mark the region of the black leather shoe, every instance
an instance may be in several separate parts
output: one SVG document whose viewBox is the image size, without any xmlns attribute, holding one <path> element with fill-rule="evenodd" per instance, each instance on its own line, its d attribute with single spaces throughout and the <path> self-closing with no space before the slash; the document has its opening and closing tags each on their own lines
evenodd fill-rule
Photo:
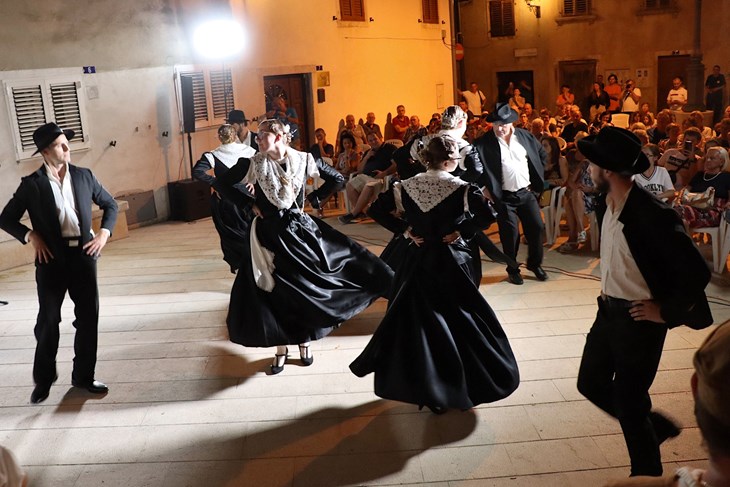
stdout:
<svg viewBox="0 0 730 487">
<path fill-rule="evenodd" d="M 83 383 L 72 380 L 72 386 L 85 389 L 88 391 L 95 394 L 104 394 L 108 393 L 108 386 L 100 381 L 94 380 L 88 383 Z"/>
<path fill-rule="evenodd" d="M 56 375 L 52 382 L 47 384 L 37 384 L 34 389 L 31 395 L 30 402 L 33 404 L 37 404 L 42 402 L 48 398 L 51 386 L 57 381 L 59 375 Z"/>
<path fill-rule="evenodd" d="M 508 281 L 513 284 L 516 285 L 521 285 L 525 282 L 524 281 L 520 273 L 516 272 L 517 273 L 508 273 Z"/>
<path fill-rule="evenodd" d="M 657 412 L 650 412 L 649 418 L 654 428 L 658 444 L 662 444 L 666 439 L 677 437 L 681 432 L 678 426 L 672 420 Z"/>
<path fill-rule="evenodd" d="M 532 268 L 528 268 L 528 270 L 532 271 L 535 275 L 538 281 L 544 281 L 548 280 L 548 275 L 541 266 L 539 266 Z"/>
</svg>

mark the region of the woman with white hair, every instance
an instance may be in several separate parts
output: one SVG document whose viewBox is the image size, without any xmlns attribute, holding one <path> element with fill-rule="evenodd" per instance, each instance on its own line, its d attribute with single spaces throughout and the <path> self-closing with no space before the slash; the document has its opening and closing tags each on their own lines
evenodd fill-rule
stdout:
<svg viewBox="0 0 730 487">
<path fill-rule="evenodd" d="M 679 205 L 674 208 L 683 220 L 688 228 L 713 227 L 719 226 L 724 210 L 730 209 L 730 172 L 727 172 L 730 165 L 728 151 L 722 147 L 711 147 L 705 155 L 704 170 L 697 173 L 691 180 L 685 190 L 684 196 L 680 196 Z M 698 193 L 705 193 L 706 197 L 704 205 L 687 201 L 687 192 Z"/>
<path fill-rule="evenodd" d="M 359 377 L 375 373 L 375 393 L 381 397 L 429 407 L 435 413 L 439 414 L 450 408 L 469 409 L 479 404 L 499 400 L 511 394 L 519 385 L 519 372 L 509 342 L 494 313 L 480 292 L 473 278 L 473 253 L 466 241 L 494 221 L 494 217 L 480 189 L 452 175 L 460 159 L 457 141 L 447 135 L 437 135 L 429 140 L 419 156 L 427 167 L 426 171 L 394 185 L 393 191 L 383 194 L 371 205 L 370 214 L 376 221 L 394 233 L 406 235 L 411 243 L 406 248 L 394 282 L 394 294 L 387 312 L 368 345 L 349 368 Z"/>
<path fill-rule="evenodd" d="M 233 342 L 252 347 L 277 347 L 270 374 L 281 373 L 288 358 L 288 345 L 298 345 L 302 365 L 307 366 L 313 362 L 309 341 L 324 337 L 340 324 L 366 308 L 377 298 L 386 294 L 392 281 L 392 271 L 376 256 L 317 218 L 312 218 L 302 211 L 306 178 L 318 176 L 326 181 L 342 177 L 334 169 L 324 164 L 317 165 L 311 154 L 300 152 L 289 147 L 291 136 L 287 126 L 277 120 L 266 120 L 259 125 L 257 136 L 260 152 L 249 160 L 242 160 L 226 175 L 228 184 L 240 180 L 255 187 L 255 201 L 253 209 L 257 216 L 253 221 L 250 233 L 250 255 L 243 260 L 232 289 L 227 322 L 230 338 Z"/>
</svg>

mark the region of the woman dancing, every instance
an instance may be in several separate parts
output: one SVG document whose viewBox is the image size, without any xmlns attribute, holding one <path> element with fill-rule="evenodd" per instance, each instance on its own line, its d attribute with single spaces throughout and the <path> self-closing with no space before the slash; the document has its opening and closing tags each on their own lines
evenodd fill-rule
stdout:
<svg viewBox="0 0 730 487">
<path fill-rule="evenodd" d="M 479 404 L 499 400 L 511 394 L 519 384 L 518 368 L 508 341 L 494 313 L 473 281 L 472 252 L 465 241 L 492 222 L 494 218 L 480 190 L 450 174 L 458 166 L 459 152 L 457 142 L 446 134 L 431 139 L 420 155 L 429 167 L 427 171 L 395 185 L 393 192 L 384 194 L 371 206 L 370 215 L 379 223 L 395 233 L 404 233 L 412 241 L 396 273 L 390 307 L 368 345 L 349 368 L 359 377 L 375 372 L 375 393 L 380 397 L 427 406 L 435 413 L 442 413 L 448 408 L 469 409 Z M 393 214 L 395 209 L 400 210 L 400 218 Z"/>
<path fill-rule="evenodd" d="M 256 217 L 251 226 L 249 255 L 243 260 L 232 289 L 227 322 L 230 340 L 246 346 L 261 347 L 278 346 L 270 372 L 276 374 L 282 371 L 288 355 L 287 345 L 298 344 L 302 364 L 306 366 L 313 362 L 309 342 L 326 336 L 338 325 L 361 311 L 377 298 L 385 295 L 391 285 L 393 274 L 389 267 L 374 255 L 325 223 L 302 212 L 305 182 L 308 177 L 320 176 L 325 182 L 342 178 L 334 169 L 324 164 L 316 165 L 311 155 L 291 149 L 288 145 L 291 137 L 288 126 L 277 120 L 266 120 L 260 124 L 257 137 L 260 150 L 251 160 L 242 160 L 225 176 L 228 184 L 243 180 L 244 184 L 254 184 Z"/>
</svg>

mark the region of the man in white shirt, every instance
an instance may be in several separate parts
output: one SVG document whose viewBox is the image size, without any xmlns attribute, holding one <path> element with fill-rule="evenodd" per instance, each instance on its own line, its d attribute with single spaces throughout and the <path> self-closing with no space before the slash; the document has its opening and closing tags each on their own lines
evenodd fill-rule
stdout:
<svg viewBox="0 0 730 487">
<path fill-rule="evenodd" d="M 641 91 L 635 84 L 634 80 L 630 79 L 626 81 L 626 85 L 622 97 L 622 101 L 621 112 L 629 113 L 633 113 L 639 110 L 641 95 L 642 97 Z"/>
<path fill-rule="evenodd" d="M 607 207 L 601 230 L 601 294 L 598 299 L 598 313 L 586 340 L 577 381 L 578 390 L 592 403 L 618 420 L 622 429 L 631 461 L 631 475 L 661 476 L 662 466 L 659 444 L 681 432 L 675 424 L 659 412 L 653 411 L 649 391 L 657 371 L 668 328 L 685 325 L 698 329 L 711 325 L 713 320 L 704 290 L 710 279 L 709 269 L 673 209 L 636 185 L 633 176 L 647 170 L 650 164 L 642 150 L 639 138 L 624 128 L 605 127 L 598 134 L 581 139 L 577 148 L 591 161 L 590 174 L 597 187 L 608 190 Z"/>
<path fill-rule="evenodd" d="M 226 121 L 234 127 L 239 142 L 254 149 L 254 150 L 258 151 L 258 144 L 256 140 L 256 133 L 249 130 L 248 125 L 249 121 L 242 110 L 231 110 L 229 113 Z"/>
<path fill-rule="evenodd" d="M 688 93 L 683 84 L 682 78 L 678 77 L 675 77 L 672 82 L 673 87 L 669 92 L 667 98 L 667 104 L 670 110 L 680 110 L 687 104 L 688 98 Z"/>
<path fill-rule="evenodd" d="M 486 102 L 486 98 L 483 92 L 479 88 L 477 82 L 471 81 L 469 91 L 462 91 L 457 89 L 457 94 L 463 97 L 468 106 L 468 110 L 475 114 L 481 114 L 484 106 Z"/>
<path fill-rule="evenodd" d="M 70 130 L 62 130 L 54 123 L 48 123 L 38 128 L 33 134 L 33 139 L 45 162 L 34 174 L 23 178 L 19 187 L 0 215 L 0 227 L 23 243 L 31 243 L 35 250 L 36 275 L 39 309 L 35 330 L 37 342 L 33 371 L 35 386 L 30 399 L 32 403 L 40 403 L 48 397 L 51 386 L 57 379 L 56 362 L 62 305 L 67 290 L 74 304 L 75 322 L 74 359 L 71 381 L 74 386 L 99 394 L 108 393 L 108 387 L 94 378 L 98 335 L 98 309 L 99 303 L 96 270 L 96 262 L 110 235 L 117 216 L 117 205 L 113 198 L 94 177 L 90 170 L 70 164 L 69 140 L 75 133 Z M 91 229 L 91 205 L 93 201 L 103 210 L 100 232 L 95 235 Z M 19 222 L 27 210 L 33 230 Z"/>
</svg>

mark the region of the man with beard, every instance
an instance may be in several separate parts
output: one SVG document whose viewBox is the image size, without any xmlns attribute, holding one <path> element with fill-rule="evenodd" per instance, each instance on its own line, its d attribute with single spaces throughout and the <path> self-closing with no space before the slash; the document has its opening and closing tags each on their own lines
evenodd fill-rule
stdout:
<svg viewBox="0 0 730 487">
<path fill-rule="evenodd" d="M 649 390 L 657 371 L 667 330 L 680 324 L 699 329 L 709 326 L 713 320 L 704 291 L 711 276 L 707 265 L 672 208 L 635 184 L 633 177 L 649 168 L 649 161 L 641 149 L 641 141 L 625 128 L 605 127 L 597 134 L 578 140 L 578 149 L 591 161 L 590 175 L 598 187 L 609 187 L 606 213 L 601 228 L 601 292 L 596 319 L 587 337 L 577 380 L 578 390 L 595 405 L 618 420 L 621 426 L 631 461 L 631 475 L 661 476 L 662 470 L 659 444 L 681 433 L 673 422 L 652 408 Z"/>
</svg>

